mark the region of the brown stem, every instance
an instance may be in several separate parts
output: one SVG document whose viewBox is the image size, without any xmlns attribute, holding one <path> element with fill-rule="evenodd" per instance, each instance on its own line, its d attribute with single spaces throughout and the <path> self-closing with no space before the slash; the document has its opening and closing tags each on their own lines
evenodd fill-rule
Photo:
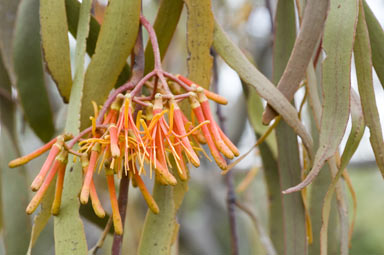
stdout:
<svg viewBox="0 0 384 255">
<path fill-rule="evenodd" d="M 118 201 L 119 210 L 122 222 L 123 228 L 124 228 L 125 221 L 126 215 L 126 211 L 128 200 L 129 180 L 129 176 L 124 174 L 123 175 L 120 184 L 119 194 Z M 114 236 L 112 248 L 112 255 L 120 255 L 121 253 L 121 249 L 122 245 L 123 237 L 125 230 L 124 230 L 123 234 L 119 235 L 115 234 Z"/>
<path fill-rule="evenodd" d="M 236 223 L 235 210 L 236 196 L 234 188 L 233 181 L 232 171 L 225 175 L 225 181 L 227 188 L 227 206 L 229 221 L 230 228 L 231 246 L 231 255 L 239 255 L 238 238 Z M 213 65 L 214 70 L 213 89 L 216 94 L 218 91 L 218 71 L 216 58 L 214 53 L 212 50 L 214 58 L 214 67 Z M 220 127 L 224 133 L 226 133 L 225 128 L 225 119 L 222 113 L 220 104 L 217 104 L 217 109 L 216 113 L 218 117 Z"/>
</svg>

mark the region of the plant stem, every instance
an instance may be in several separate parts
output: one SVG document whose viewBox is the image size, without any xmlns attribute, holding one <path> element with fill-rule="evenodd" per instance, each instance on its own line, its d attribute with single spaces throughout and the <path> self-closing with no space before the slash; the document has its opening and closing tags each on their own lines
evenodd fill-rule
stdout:
<svg viewBox="0 0 384 255">
<path fill-rule="evenodd" d="M 128 199 L 129 183 L 129 176 L 124 174 L 123 175 L 120 184 L 119 194 L 118 201 L 119 210 L 122 221 L 123 227 L 124 227 L 126 215 L 126 211 Z M 121 248 L 123 239 L 124 231 L 123 234 L 119 235 L 115 234 L 114 236 L 112 248 L 112 255 L 120 255 L 121 253 Z"/>
<path fill-rule="evenodd" d="M 232 170 L 225 175 L 225 181 L 227 188 L 227 206 L 229 221 L 230 228 L 231 246 L 231 255 L 238 255 L 239 253 L 238 240 L 238 236 L 236 226 L 237 226 L 236 221 L 235 213 L 236 201 L 236 196 L 234 188 L 233 181 Z M 214 58 L 213 69 L 214 67 L 213 89 L 215 93 L 218 93 L 218 69 L 215 55 L 217 55 L 212 51 Z M 225 118 L 222 113 L 220 104 L 217 103 L 217 109 L 216 113 L 218 117 L 220 127 L 224 133 L 226 133 L 225 126 L 224 121 L 225 123 Z"/>
</svg>

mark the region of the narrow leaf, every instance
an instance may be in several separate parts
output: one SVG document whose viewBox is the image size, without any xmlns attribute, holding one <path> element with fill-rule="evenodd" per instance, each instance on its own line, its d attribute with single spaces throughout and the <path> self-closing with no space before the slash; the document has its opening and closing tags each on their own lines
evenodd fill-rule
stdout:
<svg viewBox="0 0 384 255">
<path fill-rule="evenodd" d="M 372 77 L 372 63 L 370 41 L 367 26 L 365 19 L 364 10 L 362 6 L 362 2 L 360 2 L 361 10 L 359 14 L 359 18 L 356 35 L 356 41 L 354 47 L 354 52 L 359 93 L 360 93 L 362 107 L 366 124 L 370 131 L 370 141 L 376 160 L 376 162 L 383 176 L 384 176 L 384 145 L 382 132 L 382 128 L 380 124 L 380 118 L 377 107 Z"/>
<path fill-rule="evenodd" d="M 213 40 L 214 20 L 212 12 L 211 0 L 187 0 L 185 1 L 188 13 L 187 26 L 187 46 L 189 57 L 187 62 L 188 68 L 188 76 L 189 78 L 205 88 L 209 88 L 211 81 L 211 72 L 213 64 L 213 59 L 210 54 L 210 50 Z"/>
<path fill-rule="evenodd" d="M 155 21 L 153 27 L 158 37 L 158 41 L 160 53 L 161 58 L 163 59 L 165 55 L 169 45 L 172 39 L 178 23 L 180 18 L 184 3 L 182 0 L 162 0 L 159 7 Z M 145 50 L 145 73 L 150 72 L 154 65 L 154 58 L 152 49 L 152 45 L 149 41 Z"/>
<path fill-rule="evenodd" d="M 14 136 L 16 132 L 15 128 L 14 115 L 15 106 L 12 97 L 12 90 L 10 78 L 6 69 L 6 67 L 2 58 L 1 50 L 0 52 L 0 93 L 0 125 L 5 128 L 7 128 L 9 133 Z"/>
<path fill-rule="evenodd" d="M 40 139 L 47 141 L 52 137 L 54 130 L 51 107 L 49 103 L 47 92 L 45 86 L 40 43 L 39 7 L 39 0 L 25 0 L 20 3 L 15 29 L 13 45 L 14 68 L 16 76 L 16 86 L 18 90 L 20 101 L 24 111 L 24 115 L 33 130 Z"/>
<path fill-rule="evenodd" d="M 68 254 L 69 251 L 72 254 L 87 254 L 87 245 L 83 225 L 79 213 L 79 208 L 80 204 L 78 198 L 82 183 L 82 168 L 80 162 L 74 163 L 71 156 L 68 162 L 66 177 L 64 181 L 64 187 L 60 214 L 54 219 L 55 248 L 56 254 Z M 84 0 L 81 5 L 80 9 L 79 22 L 77 32 L 77 42 L 75 56 L 75 77 L 70 97 L 67 121 L 65 131 L 75 134 L 79 132 L 81 124 L 80 120 L 81 104 L 82 96 L 89 92 L 84 90 L 84 60 L 86 48 L 86 41 L 89 31 L 91 0 Z M 88 117 L 91 112 L 86 112 Z"/>
<path fill-rule="evenodd" d="M 337 150 L 343 136 L 348 121 L 349 113 L 350 89 L 351 58 L 358 12 L 357 0 L 336 0 L 331 2 L 330 11 L 326 22 L 323 41 L 323 48 L 326 54 L 326 58 L 323 63 L 323 109 L 320 126 L 319 148 L 316 153 L 313 165 L 311 172 L 307 175 L 304 181 L 294 187 L 287 189 L 284 193 L 289 193 L 298 191 L 310 184 L 320 171 L 326 160 L 333 156 Z"/>
<path fill-rule="evenodd" d="M 352 127 L 345 148 L 341 157 L 340 167 L 337 173 L 333 179 L 325 196 L 322 211 L 322 225 L 320 235 L 321 254 L 327 254 L 328 248 L 328 228 L 329 216 L 331 209 L 331 204 L 333 196 L 337 183 L 357 148 L 359 144 L 364 133 L 365 126 L 364 121 L 363 114 L 360 103 L 359 99 L 356 93 L 351 93 L 351 107 Z"/>
<path fill-rule="evenodd" d="M 40 18 L 41 30 L 42 48 L 43 48 L 46 65 L 51 75 L 57 86 L 60 93 L 63 98 L 64 102 L 68 102 L 71 90 L 72 82 L 70 56 L 68 34 L 68 27 L 66 19 L 66 13 L 64 0 L 51 1 L 49 0 L 40 0 Z"/>
<path fill-rule="evenodd" d="M 288 62 L 291 52 L 294 46 L 296 36 L 295 11 L 294 0 L 288 1 L 279 1 L 276 9 L 275 26 L 275 34 L 273 52 L 273 81 L 276 85 L 280 80 L 284 78 L 284 69 L 292 62 Z M 282 254 L 307 254 L 307 238 L 304 206 L 301 194 L 297 193 L 286 195 L 282 196 L 282 211 L 283 223 L 281 231 L 284 238 L 284 251 L 279 252 Z M 301 170 L 300 157 L 297 137 L 292 128 L 288 126 L 283 119 L 276 127 L 275 131 L 276 135 L 278 154 L 277 158 L 280 184 L 277 189 L 281 191 L 293 185 L 301 180 Z M 305 22 L 301 31 L 304 33 Z M 294 59 L 292 51 L 291 60 Z M 308 10 L 310 6 L 305 9 Z"/>
<path fill-rule="evenodd" d="M 7 254 L 23 254 L 27 251 L 30 234 L 30 219 L 25 212 L 28 202 L 28 187 L 25 169 L 21 167 L 15 169 L 11 169 L 7 166 L 7 162 L 19 156 L 18 148 L 16 146 L 7 129 L 3 128 L 0 131 L 0 143 L 3 149 L 0 152 L 1 195 L 2 205 L 1 204 L 3 221 L 4 241 L 5 249 Z"/>
<path fill-rule="evenodd" d="M 372 52 L 372 62 L 378 77 L 384 89 L 384 48 L 382 44 L 384 40 L 384 32 L 382 27 L 377 19 L 369 7 L 365 0 L 363 2 L 364 12 L 369 34 L 370 45 Z"/>
<path fill-rule="evenodd" d="M 309 154 L 312 155 L 312 150 L 313 142 L 311 137 L 299 119 L 295 109 L 281 93 L 264 75 L 260 73 L 235 44 L 231 41 L 217 22 L 215 24 L 213 46 L 226 63 L 238 73 L 241 79 L 255 89 L 257 93 L 267 101 L 283 118 L 294 130 L 302 139 L 305 146 Z"/>
<path fill-rule="evenodd" d="M 14 34 L 14 30 L 17 14 L 18 7 L 21 0 L 2 0 L 0 3 L 0 17 L 3 17 L 0 23 L 0 49 L 2 52 L 2 58 L 4 62 L 4 66 L 5 66 L 9 73 L 10 78 L 14 84 L 15 79 L 14 75 L 13 66 L 12 43 Z"/>
<path fill-rule="evenodd" d="M 81 127 L 84 128 L 89 125 L 89 112 L 91 112 L 92 106 L 91 102 L 94 101 L 98 104 L 102 104 L 115 84 L 133 48 L 138 33 L 141 4 L 140 0 L 129 1 L 119 0 L 115 0 L 110 2 L 107 8 L 97 42 L 95 53 L 92 58 L 85 75 L 84 84 L 84 91 L 88 91 L 82 98 L 81 113 Z"/>
<path fill-rule="evenodd" d="M 329 4 L 329 0 L 324 0 L 320 1 L 316 0 L 308 0 L 305 7 L 302 25 L 287 65 L 277 86 L 278 88 L 289 101 L 291 101 L 299 86 L 300 81 L 303 79 L 308 65 L 316 48 L 316 46 L 323 31 Z M 267 124 L 277 115 L 269 105 L 267 107 L 263 116 L 263 122 Z M 280 41 L 284 43 L 284 39 Z"/>
</svg>

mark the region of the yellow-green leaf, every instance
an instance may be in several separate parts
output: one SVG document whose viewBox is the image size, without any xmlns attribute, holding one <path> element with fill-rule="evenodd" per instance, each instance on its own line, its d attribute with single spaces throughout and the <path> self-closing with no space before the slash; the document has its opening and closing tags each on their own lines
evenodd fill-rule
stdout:
<svg viewBox="0 0 384 255">
<path fill-rule="evenodd" d="M 63 98 L 64 102 L 68 102 L 71 90 L 72 82 L 70 56 L 68 34 L 68 27 L 66 17 L 66 13 L 64 0 L 58 0 L 54 1 L 48 0 L 40 0 L 40 17 L 41 31 L 42 47 L 44 52 L 44 56 L 47 68 L 56 84 L 60 93 Z"/>
<path fill-rule="evenodd" d="M 124 1 L 126 0 L 115 0 L 110 2 L 107 8 L 97 41 L 96 48 L 86 72 L 84 82 L 84 91 L 86 91 L 82 98 L 81 109 L 81 128 L 89 127 L 89 114 L 92 109 L 92 100 L 98 104 L 102 104 L 115 84 L 133 48 L 138 33 L 141 4 L 141 0 Z"/>
<path fill-rule="evenodd" d="M 213 59 L 210 53 L 210 49 L 213 42 L 214 18 L 213 18 L 211 2 L 210 0 L 185 0 L 188 14 L 187 25 L 187 46 L 189 57 L 187 62 L 188 68 L 188 77 L 195 82 L 205 88 L 209 88 L 211 80 L 211 74 L 213 62 Z"/>
<path fill-rule="evenodd" d="M 366 124 L 370 131 L 370 141 L 376 160 L 376 162 L 383 176 L 384 176 L 384 145 L 382 132 L 382 128 L 380 122 L 380 118 L 377 107 L 372 77 L 372 62 L 370 40 L 367 25 L 365 21 L 365 17 L 362 2 L 360 2 L 361 10 L 359 14 L 359 19 L 356 34 L 356 39 L 354 47 L 354 52 L 357 78 L 362 107 Z"/>
<path fill-rule="evenodd" d="M 158 205 L 160 210 L 159 214 L 156 215 L 148 209 L 138 249 L 138 254 L 143 255 L 150 255 L 154 254 L 161 255 L 169 255 L 171 247 L 176 222 L 175 211 L 176 210 L 174 200 L 173 186 L 163 185 L 156 181 L 155 182 L 153 192 L 153 196 Z"/>
<path fill-rule="evenodd" d="M 39 0 L 23 0 L 20 4 L 16 21 L 13 45 L 14 68 L 16 76 L 16 86 L 25 117 L 33 130 L 40 139 L 47 141 L 51 138 L 54 132 L 54 127 L 52 117 L 52 112 L 44 82 L 44 76 L 41 52 L 40 43 L 39 8 Z"/>
<path fill-rule="evenodd" d="M 312 181 L 318 174 L 327 159 L 333 156 L 336 152 L 343 136 L 348 121 L 349 113 L 350 91 L 350 80 L 352 52 L 356 26 L 358 9 L 357 0 L 336 0 L 331 2 L 330 10 L 326 22 L 323 41 L 323 48 L 326 54 L 326 57 L 323 63 L 323 111 L 321 116 L 319 146 L 315 156 L 311 172 L 306 177 L 300 184 L 286 190 L 285 193 L 295 192 L 300 190 L 312 182 Z"/>
</svg>

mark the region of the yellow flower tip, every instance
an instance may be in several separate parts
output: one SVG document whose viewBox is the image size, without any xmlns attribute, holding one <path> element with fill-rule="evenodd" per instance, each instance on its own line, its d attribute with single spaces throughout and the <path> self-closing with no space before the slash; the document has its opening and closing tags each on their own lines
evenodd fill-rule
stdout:
<svg viewBox="0 0 384 255">
<path fill-rule="evenodd" d="M 51 214 L 55 216 L 59 215 L 60 211 L 60 205 L 54 204 L 53 203 L 51 210 Z"/>
<path fill-rule="evenodd" d="M 15 159 L 9 162 L 8 165 L 11 168 L 13 168 L 23 165 L 31 160 L 32 158 L 30 159 L 25 157 L 21 157 L 16 159 Z"/>
<path fill-rule="evenodd" d="M 157 204 L 153 204 L 150 208 L 150 210 L 153 212 L 151 213 L 158 214 L 159 214 L 160 210 Z"/>
<path fill-rule="evenodd" d="M 97 217 L 98 216 L 100 218 L 104 218 L 106 214 L 104 210 L 101 206 L 100 204 L 96 204 L 93 202 L 92 201 L 92 206 L 94 211 Z"/>
<path fill-rule="evenodd" d="M 81 205 L 82 204 L 87 204 L 89 199 L 89 187 L 85 186 L 84 185 L 81 191 L 80 198 Z"/>
<path fill-rule="evenodd" d="M 33 181 L 30 187 L 32 188 L 30 189 L 34 192 L 38 191 L 42 184 L 44 179 L 43 178 L 42 176 L 37 176 Z"/>
<path fill-rule="evenodd" d="M 115 234 L 120 235 L 124 234 L 123 233 L 123 229 L 122 222 L 120 217 L 120 213 L 118 217 L 118 218 L 114 216 L 113 217 L 113 222 L 115 233 Z"/>
</svg>

